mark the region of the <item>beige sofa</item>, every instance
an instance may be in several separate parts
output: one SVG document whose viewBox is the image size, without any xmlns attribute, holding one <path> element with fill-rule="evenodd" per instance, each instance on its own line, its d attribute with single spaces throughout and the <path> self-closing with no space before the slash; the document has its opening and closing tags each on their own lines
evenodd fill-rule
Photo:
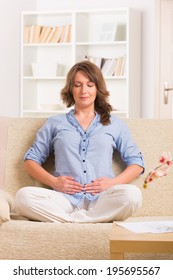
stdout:
<svg viewBox="0 0 173 280">
<path fill-rule="evenodd" d="M 78 224 L 62 223 L 64 224 L 35 222 L 22 219 L 13 214 L 9 215 L 9 210 L 13 208 L 14 198 L 16 191 L 20 188 L 26 185 L 40 185 L 35 181 L 23 170 L 23 156 L 35 137 L 36 132 L 46 119 L 12 118 L 6 118 L 0 117 L 0 185 L 2 189 L 0 196 L 0 259 L 75 259 L 101 259 L 105 260 L 110 258 L 109 249 L 109 239 L 112 223 L 84 224 Z M 144 156 L 146 165 L 146 173 L 140 176 L 135 182 L 142 191 L 143 195 L 143 207 L 129 220 L 173 219 L 173 167 L 166 177 L 158 179 L 151 183 L 147 189 L 143 189 L 143 182 L 146 175 L 150 170 L 158 164 L 159 157 L 163 151 L 169 151 L 173 152 L 173 120 L 149 120 L 139 119 L 133 120 L 131 119 L 126 121 L 130 128 L 134 137 Z M 149 255 L 143 254 L 139 255 L 125 253 L 125 259 L 173 259 L 173 254 L 157 255 Z M 114 164 L 115 171 L 119 173 L 122 167 L 120 158 L 118 164 Z M 49 159 L 45 167 L 52 171 L 52 159 Z"/>
</svg>

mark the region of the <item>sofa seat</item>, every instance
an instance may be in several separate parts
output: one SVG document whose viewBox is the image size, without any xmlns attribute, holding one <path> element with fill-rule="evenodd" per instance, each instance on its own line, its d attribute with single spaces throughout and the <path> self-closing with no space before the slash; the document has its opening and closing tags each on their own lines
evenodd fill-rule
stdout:
<svg viewBox="0 0 173 280">
<path fill-rule="evenodd" d="M 109 260 L 110 258 L 109 241 L 112 223 L 83 224 L 59 223 L 46 223 L 24 220 L 12 220 L 9 221 L 0 225 L 0 238 L 1 250 L 0 259 L 8 260 L 9 259 L 14 260 L 18 259 L 25 260 L 68 260 Z M 163 254 L 125 253 L 125 259 L 137 260 L 142 259 L 158 259 L 165 260 L 163 259 L 172 260 L 173 258 L 173 254 Z M 157 216 L 158 217 L 131 217 L 126 221 L 135 221 L 168 220 L 173 220 L 173 216 L 166 216 L 161 218 Z"/>
<path fill-rule="evenodd" d="M 20 259 L 27 260 L 31 259 L 50 260 L 60 259 L 58 260 L 70 259 L 68 260 L 86 259 L 90 260 L 95 259 L 109 259 L 109 239 L 112 223 L 83 224 L 57 223 L 47 223 L 22 220 L 12 220 L 0 225 L 0 242 L 1 246 L 0 259 Z"/>
</svg>

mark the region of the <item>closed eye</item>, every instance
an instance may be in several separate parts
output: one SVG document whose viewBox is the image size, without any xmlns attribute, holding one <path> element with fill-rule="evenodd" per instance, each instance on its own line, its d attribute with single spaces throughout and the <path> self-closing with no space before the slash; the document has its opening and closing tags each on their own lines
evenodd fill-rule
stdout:
<svg viewBox="0 0 173 280">
<path fill-rule="evenodd" d="M 75 82 L 74 85 L 74 87 L 81 87 L 82 85 L 83 84 L 79 82 Z M 92 82 L 88 82 L 87 85 L 89 87 L 93 87 L 95 84 Z"/>
<path fill-rule="evenodd" d="M 80 87 L 81 85 L 81 83 L 77 82 L 73 85 L 76 87 Z"/>
<path fill-rule="evenodd" d="M 92 82 L 90 82 L 86 85 L 89 87 L 93 87 L 95 84 Z"/>
</svg>

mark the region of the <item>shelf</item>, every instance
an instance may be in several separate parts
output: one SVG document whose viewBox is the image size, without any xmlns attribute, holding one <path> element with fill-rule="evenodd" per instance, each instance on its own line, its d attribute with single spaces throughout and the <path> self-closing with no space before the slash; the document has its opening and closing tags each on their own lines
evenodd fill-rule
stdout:
<svg viewBox="0 0 173 280">
<path fill-rule="evenodd" d="M 116 45 L 114 46 L 119 45 L 125 45 L 128 43 L 125 41 L 106 41 L 102 42 L 104 41 L 101 41 L 97 42 L 76 42 L 76 45 L 79 46 L 109 46 L 114 45 L 112 46 Z"/>
<path fill-rule="evenodd" d="M 55 48 L 60 47 L 70 47 L 73 45 L 70 43 L 30 43 L 26 44 L 27 43 L 23 44 L 23 47 L 28 47 L 26 48 L 31 47 L 31 48 L 36 47 L 46 47 L 44 48 L 49 47 L 57 47 Z"/>
<path fill-rule="evenodd" d="M 105 79 L 108 80 L 126 80 L 127 78 L 127 76 L 105 76 Z"/>
<path fill-rule="evenodd" d="M 102 68 L 107 88 L 110 94 L 110 102 L 113 107 L 122 109 L 112 113 L 122 117 L 140 117 L 140 111 L 141 68 L 140 54 L 141 48 L 141 16 L 139 11 L 123 7 L 119 7 L 112 9 L 100 9 L 61 11 L 24 11 L 21 15 L 21 108 L 21 116 L 29 115 L 34 117 L 42 115 L 55 114 L 66 112 L 66 110 L 37 110 L 41 104 L 61 104 L 60 96 L 61 90 L 64 87 L 67 74 L 71 67 L 77 62 L 87 59 L 93 61 L 97 65 L 96 61 L 102 61 L 98 63 L 98 67 Z M 46 26 L 51 27 L 54 31 L 56 26 L 70 26 L 71 34 L 69 42 L 53 43 L 31 43 L 39 40 L 33 40 L 34 32 L 36 26 Z M 26 40 L 25 26 L 29 27 L 30 32 L 29 35 L 30 40 Z M 114 68 L 110 67 L 110 59 Z M 33 108 L 33 110 L 25 110 L 28 108 Z M 103 65 L 107 66 L 103 70 Z M 119 61 L 123 58 L 122 62 Z"/>
<path fill-rule="evenodd" d="M 49 113 L 52 114 L 65 113 L 69 111 L 66 110 L 25 110 L 22 112 L 27 113 L 42 114 L 44 113 L 49 114 Z"/>
<path fill-rule="evenodd" d="M 23 79 L 26 80 L 64 80 L 66 77 L 65 76 L 61 77 L 51 77 L 39 76 L 41 77 L 35 76 L 36 77 L 30 76 L 24 76 Z"/>
</svg>

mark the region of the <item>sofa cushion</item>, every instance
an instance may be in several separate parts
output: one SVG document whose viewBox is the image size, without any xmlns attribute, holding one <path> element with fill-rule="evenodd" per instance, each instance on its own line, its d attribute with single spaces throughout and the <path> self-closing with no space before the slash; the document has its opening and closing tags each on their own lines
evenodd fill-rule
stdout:
<svg viewBox="0 0 173 280">
<path fill-rule="evenodd" d="M 31 221 L 13 220 L 11 219 L 10 221 L 2 224 L 0 228 L 0 238 L 1 242 L 0 255 L 0 259 L 5 259 L 16 260 L 20 259 L 41 260 L 80 260 L 84 259 L 91 260 L 95 259 L 100 260 L 110 259 L 109 250 L 109 235 L 112 227 L 112 223 L 82 224 L 75 223 L 75 227 L 73 223 L 53 223 L 35 222 Z"/>
<path fill-rule="evenodd" d="M 14 202 L 14 198 L 8 193 L 2 190 L 0 190 L 0 224 L 2 224 L 2 223 L 10 220 L 10 213 L 14 208 L 15 203 Z"/>
<path fill-rule="evenodd" d="M 0 189 L 1 189 L 3 185 L 4 187 L 5 172 L 6 154 L 7 145 L 8 129 L 8 118 L 4 117 L 1 117 L 0 120 Z"/>
</svg>

